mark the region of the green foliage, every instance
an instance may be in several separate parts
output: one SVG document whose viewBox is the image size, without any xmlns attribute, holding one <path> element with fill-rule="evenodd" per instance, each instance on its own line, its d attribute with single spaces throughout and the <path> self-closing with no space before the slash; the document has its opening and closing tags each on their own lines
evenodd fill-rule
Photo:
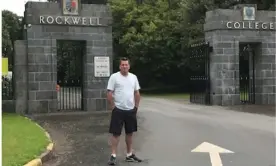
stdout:
<svg viewBox="0 0 276 166">
<path fill-rule="evenodd" d="M 3 10 L 2 13 L 2 56 L 4 57 L 8 57 L 9 59 L 9 66 L 13 65 L 11 64 L 12 60 L 14 47 L 14 43 L 16 40 L 20 40 L 23 38 L 22 23 L 22 18 L 18 16 L 10 11 L 6 10 Z"/>
<path fill-rule="evenodd" d="M 188 46 L 192 43 L 204 37 L 203 27 L 206 11 L 218 8 L 230 8 L 239 3 L 249 3 L 258 4 L 258 9 L 266 10 L 271 9 L 276 6 L 274 0 L 260 1 L 262 0 L 243 0 L 239 1 L 233 0 L 156 0 L 145 0 L 141 1 L 133 0 L 110 0 L 108 3 L 112 11 L 113 19 L 113 37 L 115 53 L 115 59 L 124 56 L 131 58 L 131 70 L 137 74 L 141 81 L 142 87 L 158 86 L 162 86 L 161 82 L 165 85 L 186 85 L 189 71 L 187 66 L 188 56 Z M 119 68 L 117 60 L 115 63 L 115 71 Z"/>
<path fill-rule="evenodd" d="M 3 18 L 2 23 L 3 23 L 2 32 L 2 55 L 3 57 L 7 57 L 8 55 L 12 50 L 12 44 L 9 32 L 8 31 L 7 24 L 6 26 L 5 21 Z"/>
<path fill-rule="evenodd" d="M 171 1 L 170 2 L 161 0 L 151 1 L 144 1 L 144 3 L 137 5 L 136 0 L 111 0 L 109 3 L 113 15 L 114 23 L 113 27 L 114 31 L 113 38 L 114 36 L 114 46 L 117 57 L 126 56 L 131 59 L 132 70 L 141 78 L 142 85 L 149 86 L 158 82 L 170 83 L 177 74 L 182 73 L 179 69 L 185 67 L 185 51 L 187 47 L 187 44 L 191 37 L 189 30 L 189 18 L 185 8 L 186 2 L 178 3 Z M 169 76 L 173 79 L 168 79 Z M 168 78 L 165 81 L 164 78 Z M 173 72 L 176 74 L 171 74 Z"/>
<path fill-rule="evenodd" d="M 13 98 L 13 84 L 12 79 L 11 79 L 7 77 L 2 76 L 2 100 L 12 100 Z"/>
</svg>

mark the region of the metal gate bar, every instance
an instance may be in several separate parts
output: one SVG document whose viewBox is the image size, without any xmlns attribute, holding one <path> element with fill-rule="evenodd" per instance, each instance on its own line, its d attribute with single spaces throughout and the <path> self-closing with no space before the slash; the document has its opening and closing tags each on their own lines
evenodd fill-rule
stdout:
<svg viewBox="0 0 276 166">
<path fill-rule="evenodd" d="M 210 57 L 209 57 L 211 49 L 208 42 L 204 42 L 197 44 L 191 45 L 190 52 L 190 62 L 191 68 L 190 83 L 191 87 L 190 94 L 190 102 L 193 103 L 209 105 L 211 104 L 210 97 Z"/>
<path fill-rule="evenodd" d="M 255 104 L 255 64 L 254 62 L 255 60 L 253 48 L 250 44 L 240 44 L 239 65 L 239 69 L 240 81 L 239 79 L 240 85 L 240 99 L 241 103 L 246 103 Z"/>
<path fill-rule="evenodd" d="M 83 106 L 82 101 L 82 84 L 83 86 L 82 79 L 83 67 L 82 62 L 83 54 L 83 50 L 85 50 L 85 46 L 82 41 L 58 40 L 57 43 L 57 63 L 58 67 L 57 74 L 58 78 L 57 79 L 58 88 L 57 92 L 58 102 L 58 110 L 82 110 Z"/>
</svg>

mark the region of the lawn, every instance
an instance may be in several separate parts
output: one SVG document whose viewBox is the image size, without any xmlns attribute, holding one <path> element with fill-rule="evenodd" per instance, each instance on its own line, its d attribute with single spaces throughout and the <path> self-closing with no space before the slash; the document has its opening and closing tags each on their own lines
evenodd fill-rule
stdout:
<svg viewBox="0 0 276 166">
<path fill-rule="evenodd" d="M 43 153 L 47 146 L 49 141 L 43 130 L 30 120 L 16 114 L 3 113 L 2 118 L 2 152 L 3 166 L 21 166 Z"/>
<path fill-rule="evenodd" d="M 179 100 L 183 99 L 188 100 L 190 96 L 188 93 L 164 93 L 164 94 L 162 93 L 160 94 L 140 94 L 143 96 L 148 97 L 146 96 L 151 97 L 165 98 L 168 99 L 181 99 Z"/>
</svg>

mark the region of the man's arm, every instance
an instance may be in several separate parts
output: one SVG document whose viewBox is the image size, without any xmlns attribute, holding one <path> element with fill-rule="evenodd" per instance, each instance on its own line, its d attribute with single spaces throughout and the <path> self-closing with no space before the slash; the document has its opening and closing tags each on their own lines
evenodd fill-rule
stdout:
<svg viewBox="0 0 276 166">
<path fill-rule="evenodd" d="M 140 99 L 140 94 L 139 90 L 137 90 L 134 92 L 135 102 L 135 107 L 138 108 L 139 107 Z"/>
<path fill-rule="evenodd" d="M 108 81 L 107 90 L 107 99 L 109 103 L 112 110 L 113 110 L 113 109 L 115 106 L 113 98 L 114 86 L 115 84 L 114 77 L 115 76 L 111 75 Z"/>
<path fill-rule="evenodd" d="M 113 109 L 115 106 L 113 98 L 113 91 L 112 90 L 108 90 L 107 93 L 107 99 L 109 103 L 112 110 L 113 110 Z"/>
<path fill-rule="evenodd" d="M 140 91 L 139 93 L 140 87 L 139 82 L 136 76 L 135 87 L 134 95 L 135 101 L 135 107 L 138 108 L 139 107 L 140 99 Z"/>
</svg>

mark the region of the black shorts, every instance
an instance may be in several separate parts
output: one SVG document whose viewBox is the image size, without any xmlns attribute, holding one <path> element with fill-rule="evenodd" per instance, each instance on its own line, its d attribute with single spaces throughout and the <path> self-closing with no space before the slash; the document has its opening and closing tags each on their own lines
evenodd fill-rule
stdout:
<svg viewBox="0 0 276 166">
<path fill-rule="evenodd" d="M 137 111 L 136 109 L 130 110 L 122 110 L 115 107 L 112 111 L 111 120 L 110 122 L 109 133 L 111 133 L 114 135 L 121 135 L 123 124 L 125 127 L 125 132 L 126 134 L 130 134 L 137 131 L 137 119 L 136 115 Z"/>
</svg>

